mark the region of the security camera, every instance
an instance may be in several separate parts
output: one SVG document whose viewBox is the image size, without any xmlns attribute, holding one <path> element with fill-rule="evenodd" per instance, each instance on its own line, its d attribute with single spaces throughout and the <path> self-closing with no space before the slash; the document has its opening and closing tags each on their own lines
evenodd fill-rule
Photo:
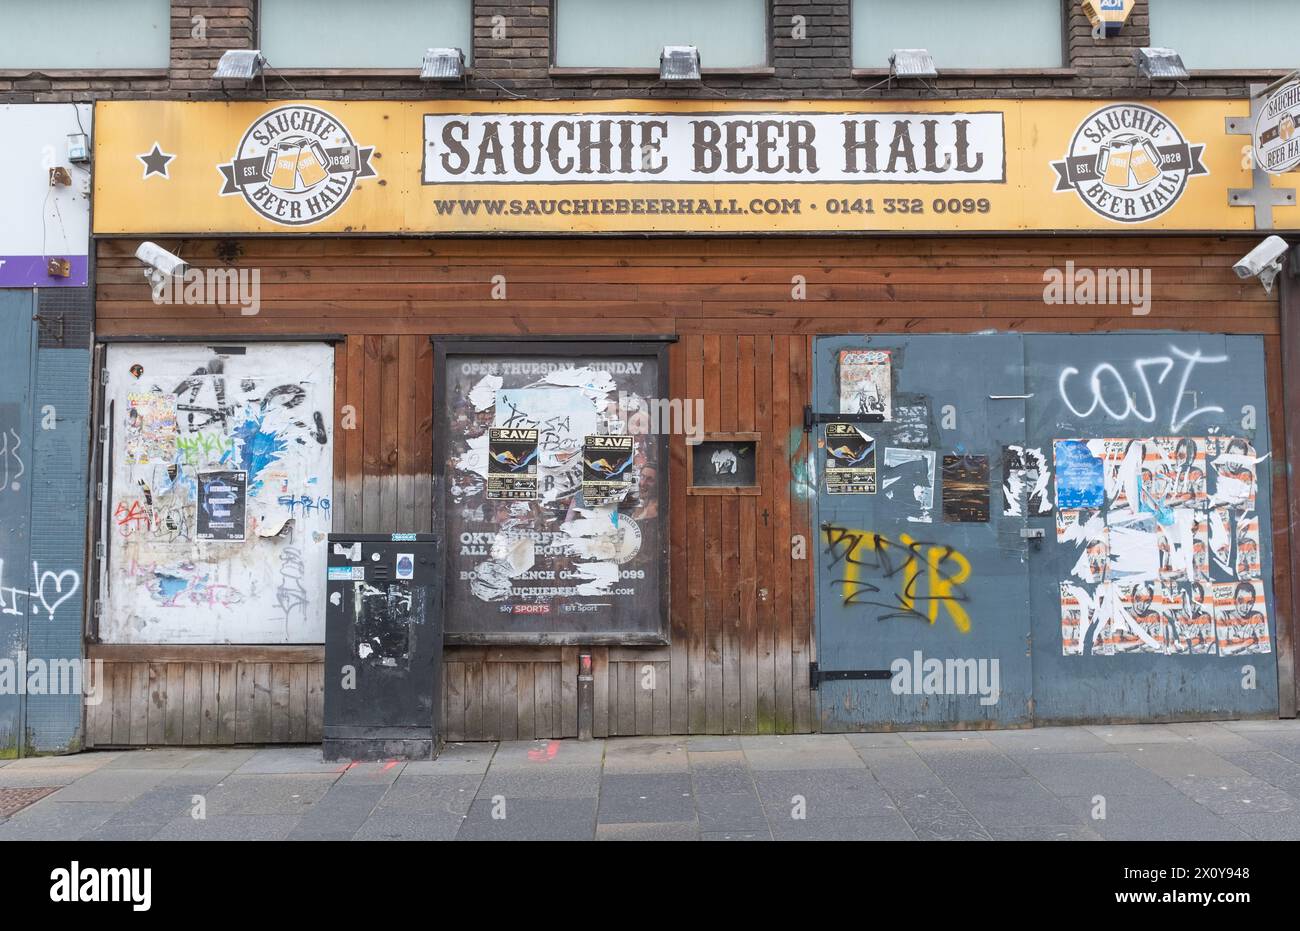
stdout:
<svg viewBox="0 0 1300 931">
<path fill-rule="evenodd" d="M 141 243 L 136 252 L 137 259 L 149 267 L 153 271 L 170 276 L 183 276 L 188 269 L 188 265 L 178 256 L 162 248 L 153 242 L 146 241 Z M 149 276 L 151 272 L 147 271 L 145 275 Z"/>
<path fill-rule="evenodd" d="M 146 241 L 141 243 L 136 252 L 137 259 L 147 266 L 144 270 L 144 276 L 149 283 L 154 294 L 155 301 L 159 300 L 170 278 L 183 278 L 190 267 L 178 256 L 162 248 L 153 242 Z"/>
<path fill-rule="evenodd" d="M 1290 247 L 1286 240 L 1275 235 L 1269 237 L 1234 265 L 1234 270 L 1240 279 L 1244 279 L 1258 275 L 1267 293 L 1271 293 L 1273 284 L 1281 269 Z"/>
</svg>

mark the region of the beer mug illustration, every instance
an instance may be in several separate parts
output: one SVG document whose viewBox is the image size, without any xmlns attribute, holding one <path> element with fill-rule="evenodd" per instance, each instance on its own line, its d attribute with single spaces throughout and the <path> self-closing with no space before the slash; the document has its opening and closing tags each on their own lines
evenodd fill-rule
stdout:
<svg viewBox="0 0 1300 931">
<path fill-rule="evenodd" d="M 299 155 L 299 147 L 295 144 L 276 144 L 267 150 L 264 166 L 264 174 L 268 176 L 270 186 L 277 189 L 291 191 L 295 190 Z"/>
<path fill-rule="evenodd" d="M 298 174 L 304 189 L 313 187 L 328 177 L 328 158 L 320 143 L 314 141 L 301 147 L 297 165 Z"/>
<path fill-rule="evenodd" d="M 1139 186 L 1147 184 L 1160 176 L 1161 172 L 1160 167 L 1161 161 L 1160 154 L 1151 140 L 1147 139 L 1134 144 L 1130 161 L 1132 175 Z"/>
<path fill-rule="evenodd" d="M 1108 143 L 1101 148 L 1099 153 L 1098 170 L 1102 174 L 1104 183 L 1109 186 L 1117 188 L 1129 188 L 1130 168 L 1133 148 L 1131 143 L 1124 142 Z"/>
</svg>

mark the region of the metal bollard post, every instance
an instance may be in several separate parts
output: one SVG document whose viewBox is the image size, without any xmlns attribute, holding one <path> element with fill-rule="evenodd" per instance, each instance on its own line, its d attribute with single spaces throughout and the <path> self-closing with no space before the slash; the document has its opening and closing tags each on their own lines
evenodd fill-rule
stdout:
<svg viewBox="0 0 1300 931">
<path fill-rule="evenodd" d="M 580 654 L 578 682 L 578 739 L 584 741 L 589 741 L 593 739 L 594 696 L 594 678 L 592 672 L 592 654 Z"/>
</svg>

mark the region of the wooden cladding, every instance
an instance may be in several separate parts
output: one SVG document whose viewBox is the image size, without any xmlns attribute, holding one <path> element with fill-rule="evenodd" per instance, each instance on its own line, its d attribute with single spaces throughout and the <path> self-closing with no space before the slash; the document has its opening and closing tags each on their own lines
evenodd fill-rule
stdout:
<svg viewBox="0 0 1300 931">
<path fill-rule="evenodd" d="M 760 434 L 756 495 L 689 495 L 685 438 L 670 437 L 670 647 L 651 649 L 593 648 L 596 734 L 809 732 L 815 724 L 807 671 L 813 656 L 813 546 L 803 408 L 809 401 L 811 340 L 818 333 L 1163 330 L 1261 334 L 1265 337 L 1273 447 L 1284 449 L 1278 306 L 1254 281 L 1238 281 L 1230 268 L 1247 247 L 1242 239 L 1164 236 L 1157 238 L 896 238 L 507 240 L 265 239 L 163 243 L 196 267 L 232 265 L 261 273 L 261 306 L 257 316 L 243 316 L 237 306 L 154 306 L 133 255 L 136 240 L 98 241 L 97 328 L 102 336 L 347 334 L 336 347 L 334 528 L 342 532 L 417 532 L 432 529 L 433 334 L 530 337 L 676 334 L 669 356 L 671 397 L 704 400 L 704 432 Z M 214 666 L 113 658 L 111 712 L 89 709 L 88 743 L 190 742 L 191 684 L 198 682 L 199 743 L 210 695 L 215 695 L 218 739 L 318 739 L 319 706 L 295 725 L 295 672 L 270 665 L 225 658 Z M 576 736 L 576 647 L 452 648 L 445 653 L 445 734 L 450 740 Z M 1069 263 L 1080 269 L 1136 266 L 1152 270 L 1149 315 L 1122 304 L 1045 304 L 1043 272 Z M 1285 469 L 1274 468 L 1274 560 L 1290 564 Z M 1283 572 L 1273 581 L 1277 605 L 1290 605 L 1291 578 Z M 154 723 L 155 682 L 166 683 L 166 699 Z M 1279 624 L 1279 651 L 1292 651 L 1289 624 Z M 310 686 L 319 664 L 307 663 L 308 698 L 319 701 Z M 240 695 L 251 701 L 242 730 Z M 172 702 L 182 693 L 177 732 Z"/>
</svg>

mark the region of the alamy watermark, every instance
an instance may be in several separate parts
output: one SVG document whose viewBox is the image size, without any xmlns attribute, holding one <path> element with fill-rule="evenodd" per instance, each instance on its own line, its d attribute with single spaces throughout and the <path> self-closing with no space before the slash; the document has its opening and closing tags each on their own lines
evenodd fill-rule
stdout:
<svg viewBox="0 0 1300 931">
<path fill-rule="evenodd" d="M 917 649 L 911 658 L 897 658 L 890 663 L 891 692 L 896 695 L 978 695 L 980 704 L 986 706 L 998 704 L 1000 696 L 1000 661 L 996 658 L 951 658 L 945 659 L 927 658 Z"/>
<path fill-rule="evenodd" d="M 260 268 L 201 268 L 189 267 L 182 275 L 161 275 L 152 292 L 152 301 L 158 305 L 205 305 L 238 306 L 242 316 L 258 315 L 261 306 Z"/>
<path fill-rule="evenodd" d="M 1072 260 L 1066 262 L 1065 268 L 1048 268 L 1043 275 L 1044 284 L 1043 301 L 1050 305 L 1109 305 L 1130 306 L 1134 315 L 1150 314 L 1152 293 L 1152 272 L 1150 268 L 1078 268 Z"/>
<path fill-rule="evenodd" d="M 704 438 L 704 398 L 685 399 L 679 398 L 645 398 L 638 395 L 619 392 L 618 409 L 626 412 L 628 433 L 635 435 L 685 435 L 687 444 L 698 445 Z"/>
<path fill-rule="evenodd" d="M 25 651 L 18 651 L 15 656 L 0 658 L 0 695 L 83 695 L 86 706 L 97 706 L 103 701 L 103 661 L 77 658 L 52 658 L 29 657 Z"/>
</svg>

